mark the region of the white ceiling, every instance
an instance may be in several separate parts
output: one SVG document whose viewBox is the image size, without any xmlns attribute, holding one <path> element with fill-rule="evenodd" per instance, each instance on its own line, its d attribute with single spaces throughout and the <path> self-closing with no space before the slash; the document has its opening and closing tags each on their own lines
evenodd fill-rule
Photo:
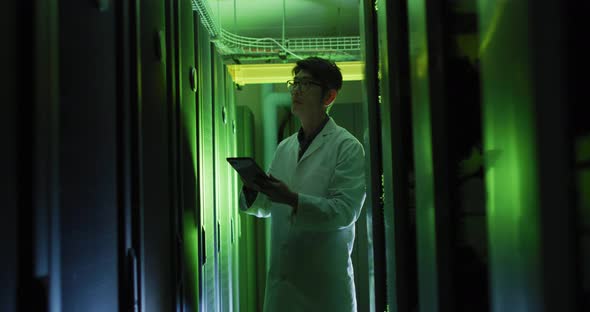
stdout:
<svg viewBox="0 0 590 312">
<path fill-rule="evenodd" d="M 242 36 L 253 37 L 266 37 L 281 38 L 283 26 L 283 5 L 286 5 L 286 38 L 359 36 L 359 12 L 360 0 L 219 0 L 207 0 L 214 20 L 221 24 L 223 29 Z"/>
</svg>

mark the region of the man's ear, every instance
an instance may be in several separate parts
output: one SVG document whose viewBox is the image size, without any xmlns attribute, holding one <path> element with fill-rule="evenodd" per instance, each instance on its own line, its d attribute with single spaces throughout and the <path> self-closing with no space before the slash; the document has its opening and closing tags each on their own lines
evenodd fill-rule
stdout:
<svg viewBox="0 0 590 312">
<path fill-rule="evenodd" d="M 330 89 L 326 94 L 323 102 L 324 106 L 328 106 L 333 103 L 336 98 L 338 91 L 335 89 Z"/>
</svg>

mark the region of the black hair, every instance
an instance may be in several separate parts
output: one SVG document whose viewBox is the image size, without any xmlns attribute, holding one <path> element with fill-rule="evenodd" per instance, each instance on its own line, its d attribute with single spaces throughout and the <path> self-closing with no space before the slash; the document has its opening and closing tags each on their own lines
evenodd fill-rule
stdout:
<svg viewBox="0 0 590 312">
<path fill-rule="evenodd" d="M 296 65 L 293 69 L 293 74 L 296 75 L 302 70 L 304 70 L 310 74 L 314 79 L 321 83 L 324 90 L 329 90 L 331 89 L 340 90 L 342 86 L 342 75 L 340 69 L 333 61 L 317 57 L 311 57 L 297 61 Z"/>
</svg>

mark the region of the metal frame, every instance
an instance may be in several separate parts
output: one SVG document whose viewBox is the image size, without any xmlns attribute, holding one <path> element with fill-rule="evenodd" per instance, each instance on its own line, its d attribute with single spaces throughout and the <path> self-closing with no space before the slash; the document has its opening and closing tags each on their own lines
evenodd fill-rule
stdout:
<svg viewBox="0 0 590 312">
<path fill-rule="evenodd" d="M 142 311 L 143 305 L 141 298 L 143 277 L 141 273 L 143 235 L 142 226 L 143 210 L 141 206 L 141 159 L 140 155 L 141 145 L 141 127 L 139 115 L 141 94 L 140 84 L 141 74 L 141 51 L 139 39 L 140 29 L 140 11 L 139 0 L 127 2 L 117 2 L 114 7 L 117 13 L 117 65 L 118 88 L 117 95 L 119 104 L 117 105 L 118 151 L 119 164 L 118 169 L 118 182 L 121 187 L 119 197 L 119 230 L 118 247 L 120 255 L 119 260 L 119 310 L 127 310 Z"/>
<path fill-rule="evenodd" d="M 391 311 L 413 311 L 414 305 L 413 299 L 417 299 L 417 278 L 412 268 L 415 256 L 410 253 L 415 250 L 415 232 L 411 232 L 410 200 L 408 192 L 409 188 L 408 178 L 413 167 L 411 147 L 413 145 L 411 123 L 411 98 L 409 70 L 409 54 L 407 4 L 407 0 L 379 1 L 377 13 L 380 57 L 382 66 L 381 71 L 381 112 L 382 150 L 384 185 L 384 211 L 387 276 L 387 302 Z"/>
<path fill-rule="evenodd" d="M 377 311 L 386 311 L 387 299 L 385 234 L 383 214 L 382 157 L 380 148 L 381 140 L 380 128 L 373 125 L 381 125 L 379 108 L 378 71 L 377 26 L 374 2 L 370 0 L 363 0 L 362 5 L 362 23 L 365 27 L 361 30 L 364 41 L 365 78 L 363 86 L 366 92 L 364 96 L 365 103 L 364 108 L 365 125 L 367 126 L 369 142 L 365 142 L 365 150 L 367 165 L 366 175 L 367 185 L 367 194 L 365 206 L 367 210 L 367 226 L 371 232 L 367 235 L 372 237 L 372 246 L 369 246 L 370 271 L 372 271 L 372 290 L 370 304 Z"/>
<path fill-rule="evenodd" d="M 201 22 L 210 34 L 211 41 L 214 42 L 220 54 L 226 58 L 241 59 L 246 59 L 255 57 L 255 60 L 272 59 L 285 59 L 290 58 L 299 59 L 305 56 L 327 54 L 340 60 L 348 60 L 352 61 L 360 59 L 361 45 L 360 36 L 338 37 L 308 38 L 285 38 L 283 33 L 283 38 L 260 38 L 246 37 L 235 34 L 225 30 L 213 20 L 210 7 L 207 0 L 192 0 L 192 7 L 194 11 L 198 12 Z"/>
</svg>

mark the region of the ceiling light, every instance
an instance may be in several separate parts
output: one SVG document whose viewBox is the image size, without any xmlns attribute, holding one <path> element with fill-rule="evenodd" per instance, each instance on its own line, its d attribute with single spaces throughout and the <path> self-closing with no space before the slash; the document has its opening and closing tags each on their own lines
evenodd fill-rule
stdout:
<svg viewBox="0 0 590 312">
<path fill-rule="evenodd" d="M 227 65 L 229 71 L 234 82 L 239 85 L 254 84 L 283 83 L 293 78 L 292 70 L 296 64 L 290 63 L 286 64 L 231 64 Z M 355 61 L 353 62 L 336 62 L 337 65 L 341 70 L 344 81 L 358 81 L 364 79 L 364 63 L 359 61 Z"/>
</svg>

